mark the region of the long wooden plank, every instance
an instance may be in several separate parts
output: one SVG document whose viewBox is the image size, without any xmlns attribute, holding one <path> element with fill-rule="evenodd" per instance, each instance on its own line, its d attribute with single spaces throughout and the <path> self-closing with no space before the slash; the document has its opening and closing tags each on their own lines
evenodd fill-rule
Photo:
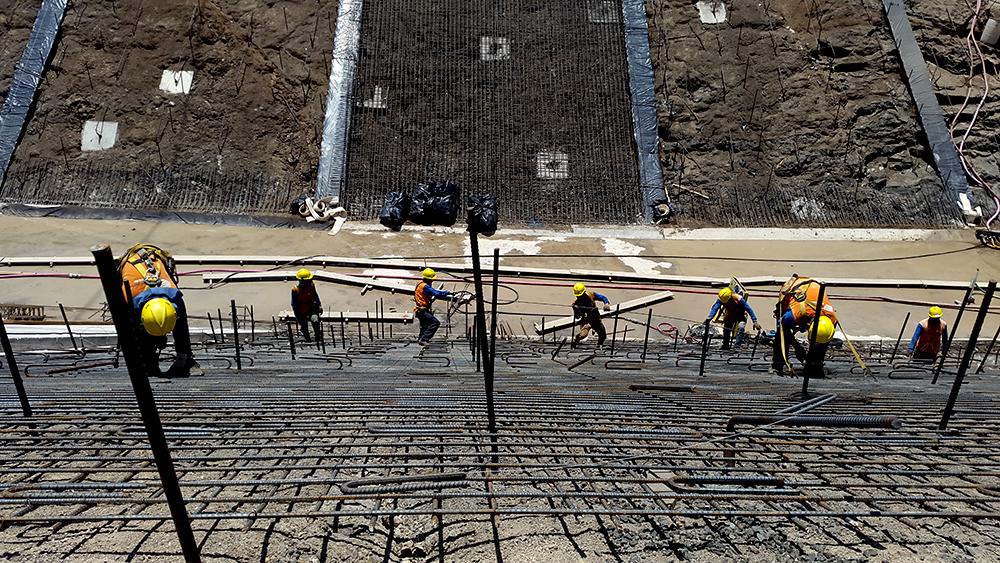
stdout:
<svg viewBox="0 0 1000 563">
<path fill-rule="evenodd" d="M 367 312 L 349 311 L 344 312 L 324 312 L 320 317 L 323 322 L 351 322 L 366 321 L 382 323 L 403 324 L 413 323 L 414 317 L 413 313 L 393 314 L 386 314 L 377 316 L 371 315 Z M 278 318 L 283 321 L 294 320 L 294 315 L 292 311 L 285 310 L 279 313 Z"/>
<path fill-rule="evenodd" d="M 610 311 L 599 311 L 601 317 L 610 317 L 616 314 L 629 312 L 672 300 L 674 296 L 672 292 L 668 291 L 663 291 L 647 296 L 620 303 L 612 306 Z M 534 327 L 536 334 L 543 335 L 573 327 L 576 323 L 573 316 L 566 317 L 555 319 L 551 322 L 545 322 L 544 331 L 540 324 L 536 323 Z"/>
<path fill-rule="evenodd" d="M 443 274 L 454 273 L 468 274 L 472 272 L 471 266 L 456 263 L 418 262 L 390 259 L 372 259 L 329 256 L 302 257 L 292 256 L 179 255 L 174 258 L 180 265 L 279 266 L 283 265 L 377 269 L 395 269 L 418 272 L 425 267 L 431 267 Z M 499 275 L 507 276 L 591 282 L 608 282 L 700 287 L 723 287 L 729 284 L 730 278 L 657 274 L 644 274 L 622 271 L 604 271 L 580 269 L 553 269 L 500 265 Z M 942 290 L 965 290 L 968 286 L 968 281 L 952 280 L 846 278 L 821 278 L 828 286 L 843 288 L 886 288 Z M 1 257 L 0 267 L 54 266 L 92 266 L 92 259 L 81 257 Z M 768 276 L 740 277 L 741 282 L 747 287 L 780 286 L 789 276 Z"/>
</svg>

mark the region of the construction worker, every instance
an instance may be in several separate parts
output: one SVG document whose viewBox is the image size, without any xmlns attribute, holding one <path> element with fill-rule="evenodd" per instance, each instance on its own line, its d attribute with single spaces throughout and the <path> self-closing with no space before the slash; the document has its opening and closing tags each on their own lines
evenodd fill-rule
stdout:
<svg viewBox="0 0 1000 563">
<path fill-rule="evenodd" d="M 320 298 L 313 281 L 314 275 L 310 270 L 302 268 L 296 273 L 297 285 L 291 289 L 291 306 L 301 332 L 306 342 L 311 342 L 309 327 L 310 322 L 318 339 L 320 338 L 321 332 L 320 316 L 323 311 Z"/>
<path fill-rule="evenodd" d="M 711 322 L 722 309 L 723 339 L 722 350 L 730 349 L 731 338 L 733 333 L 733 329 L 737 327 L 734 345 L 738 347 L 743 339 L 747 313 L 753 322 L 754 330 L 760 332 L 761 328 L 755 313 L 744 296 L 734 292 L 729 286 L 719 291 L 718 296 L 705 322 Z"/>
<path fill-rule="evenodd" d="M 167 344 L 166 334 L 173 332 L 176 358 L 166 373 L 166 377 L 186 377 L 192 374 L 201 374 L 200 369 L 193 356 L 190 335 L 182 293 L 177 287 L 178 281 L 174 261 L 169 253 L 153 245 L 141 243 L 133 246 L 119 259 L 117 270 L 123 281 L 123 290 L 126 300 L 130 300 L 138 319 L 139 344 L 147 373 L 155 377 L 163 377 L 159 365 L 159 353 Z"/>
<path fill-rule="evenodd" d="M 605 341 L 607 334 L 596 303 L 600 301 L 604 303 L 603 307 L 605 311 L 610 311 L 610 301 L 606 296 L 592 291 L 588 292 L 584 284 L 578 282 L 572 287 L 575 300 L 572 305 L 575 321 L 579 323 L 579 332 L 574 338 L 574 346 L 587 337 L 591 330 L 595 331 L 598 337 L 597 347 L 601 347 Z"/>
<path fill-rule="evenodd" d="M 437 277 L 436 272 L 429 267 L 422 270 L 422 281 L 416 286 L 414 294 L 415 304 L 414 313 L 420 325 L 420 329 L 417 344 L 426 346 L 439 328 L 441 322 L 433 315 L 432 306 L 434 299 L 450 297 L 451 293 L 447 291 L 433 288 L 432 283 Z"/>
<path fill-rule="evenodd" d="M 908 351 L 914 360 L 935 360 L 942 349 L 942 343 L 948 340 L 947 326 L 942 317 L 943 313 L 941 307 L 935 305 L 929 308 L 928 317 L 918 323 L 908 346 Z"/>
<path fill-rule="evenodd" d="M 819 309 L 819 318 L 816 320 L 820 283 L 810 278 L 794 275 L 780 289 L 776 313 L 777 325 L 774 340 L 772 363 L 773 370 L 779 374 L 783 373 L 787 363 L 787 353 L 789 344 L 794 346 L 797 358 L 803 362 L 807 375 L 814 377 L 824 377 L 823 365 L 829 342 L 832 340 L 838 320 L 836 313 L 825 293 Z M 814 321 L 817 325 L 814 345 L 807 351 L 795 339 L 795 333 L 805 333 L 811 339 Z"/>
</svg>

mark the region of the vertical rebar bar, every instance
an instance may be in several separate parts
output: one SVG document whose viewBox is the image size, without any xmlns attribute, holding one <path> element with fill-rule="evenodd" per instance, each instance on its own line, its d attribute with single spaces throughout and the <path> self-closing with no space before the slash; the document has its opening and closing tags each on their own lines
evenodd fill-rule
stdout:
<svg viewBox="0 0 1000 563">
<path fill-rule="evenodd" d="M 219 324 L 219 330 L 220 342 L 224 343 L 225 339 L 222 319 L 223 319 L 221 312 L 221 308 L 217 308 L 217 312 Z"/>
<path fill-rule="evenodd" d="M 79 351 L 79 349 L 66 314 L 65 309 L 62 303 L 58 304 L 60 311 L 61 315 L 72 345 L 75 351 Z"/>
<path fill-rule="evenodd" d="M 951 347 L 951 344 L 957 333 L 958 327 L 975 286 L 975 282 L 971 283 L 964 296 L 958 313 L 954 322 L 948 338 L 944 343 L 940 359 L 934 373 L 931 384 L 936 384 L 946 359 Z"/>
<path fill-rule="evenodd" d="M 641 356 L 641 360 L 645 361 L 647 353 L 648 345 L 649 333 L 651 324 L 652 308 L 648 309 L 648 310 L 643 347 L 643 351 Z"/>
<path fill-rule="evenodd" d="M 801 393 L 803 396 L 807 396 L 810 376 L 812 368 L 810 361 L 816 352 L 816 342 L 818 331 L 820 318 L 822 317 L 823 303 L 825 296 L 826 284 L 820 283 L 813 319 L 809 332 L 809 339 L 808 337 L 809 348 L 806 355 L 806 364 L 803 370 L 803 381 Z"/>
<path fill-rule="evenodd" d="M 990 280 L 984 295 L 981 306 L 970 335 L 969 340 L 961 361 L 938 429 L 942 431 L 946 429 L 953 412 L 963 381 L 974 354 L 981 329 L 987 315 L 997 284 L 997 280 Z"/>
<path fill-rule="evenodd" d="M 705 320 L 703 324 L 704 329 L 703 334 L 701 350 L 701 354 L 699 372 L 699 377 L 704 376 L 704 372 L 708 346 L 710 326 L 711 320 Z"/>
<path fill-rule="evenodd" d="M 497 327 L 498 277 L 499 279 L 499 248 L 494 248 L 494 263 L 492 283 L 492 294 L 491 313 L 490 336 L 489 361 L 491 365 L 490 374 L 490 381 L 488 387 L 487 393 L 492 396 L 493 390 L 493 384 L 492 377 L 495 367 L 495 346 Z M 490 431 L 495 433 L 495 430 Z"/>
<path fill-rule="evenodd" d="M 213 339 L 213 341 L 218 341 L 218 338 L 216 334 L 213 319 L 210 312 L 207 312 L 207 316 L 210 324 L 210 328 L 212 333 Z"/>
<path fill-rule="evenodd" d="M 495 444 L 496 433 L 495 416 L 493 398 L 493 384 L 494 374 L 492 362 L 486 357 L 491 346 L 487 341 L 484 294 L 477 232 L 471 231 L 470 236 L 476 299 L 476 315 L 477 337 L 479 352 L 477 356 L 477 366 L 481 357 L 483 361 L 482 366 L 486 391 L 488 425 L 491 441 Z M 494 446 L 493 455 L 496 460 L 496 451 Z"/>
<path fill-rule="evenodd" d="M 291 357 L 292 360 L 295 360 L 296 356 L 296 350 L 293 332 L 292 327 L 290 322 L 286 322 L 287 333 L 288 339 L 290 345 Z"/>
<path fill-rule="evenodd" d="M 250 317 L 251 339 L 250 338 L 252 344 L 255 340 L 255 323 L 254 310 L 253 305 L 250 305 L 249 310 Z"/>
<path fill-rule="evenodd" d="M 114 259 L 110 246 L 100 245 L 91 249 L 101 280 L 110 313 L 112 318 L 143 422 L 175 527 L 186 563 L 200 563 L 199 546 L 195 539 L 178 480 L 149 381 L 128 310 L 128 305 L 123 299 L 120 285 L 121 279 L 117 273 Z"/>
<path fill-rule="evenodd" d="M 31 417 L 32 413 L 23 382 L 5 326 L 2 316 L 0 316 L 0 343 L 2 345 L 8 366 L 18 397 L 21 406 L 22 412 L 25 417 Z"/>
<path fill-rule="evenodd" d="M 341 340 L 342 348 L 346 350 L 347 348 L 346 329 L 344 316 L 342 311 L 340 314 L 340 326 Z"/>
<path fill-rule="evenodd" d="M 611 346 L 611 355 L 614 356 L 615 352 L 616 343 L 617 335 L 617 330 L 620 312 L 620 304 L 616 304 L 615 316 L 613 326 Z"/>
<path fill-rule="evenodd" d="M 893 362 L 898 350 L 900 343 L 909 321 L 911 314 L 910 312 L 907 312 L 892 353 L 890 357 L 890 365 Z"/>
<path fill-rule="evenodd" d="M 237 368 L 238 371 L 242 371 L 241 350 L 238 328 L 238 320 L 235 299 L 231 300 L 231 318 L 235 352 L 235 356 Z"/>
<path fill-rule="evenodd" d="M 1000 337 L 1000 325 L 998 327 L 992 338 L 992 339 L 984 355 L 982 360 L 975 373 L 982 373 L 988 358 L 994 348 L 997 341 L 998 337 Z"/>
</svg>

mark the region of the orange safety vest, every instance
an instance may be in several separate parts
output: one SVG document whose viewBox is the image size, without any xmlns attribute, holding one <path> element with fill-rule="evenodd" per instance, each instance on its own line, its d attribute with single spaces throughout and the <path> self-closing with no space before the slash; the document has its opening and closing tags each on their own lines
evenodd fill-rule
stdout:
<svg viewBox="0 0 1000 563">
<path fill-rule="evenodd" d="M 791 311 L 797 324 L 812 319 L 816 313 L 816 307 L 819 296 L 820 283 L 810 278 L 793 276 L 780 288 L 779 297 L 782 310 Z M 836 312 L 829 301 L 828 294 L 824 294 L 823 302 L 821 307 L 823 315 L 831 319 L 835 324 L 838 322 Z"/>
<path fill-rule="evenodd" d="M 722 304 L 722 308 L 724 312 L 723 319 L 744 317 L 745 313 L 745 309 L 743 304 L 744 298 L 738 294 L 734 293 L 728 302 Z"/>
<path fill-rule="evenodd" d="M 291 289 L 292 293 L 296 295 L 297 310 L 293 312 L 298 316 L 308 316 L 317 312 L 318 308 L 317 303 L 319 299 L 315 284 L 308 284 L 306 285 L 300 284 L 295 286 Z"/>
<path fill-rule="evenodd" d="M 125 254 L 119 263 L 119 269 L 123 282 L 122 292 L 127 301 L 130 297 L 124 286 L 127 283 L 132 300 L 151 287 L 161 287 L 176 288 L 177 284 L 172 272 L 165 261 L 169 259 L 169 254 L 164 253 L 157 248 L 150 245 L 136 245 Z M 139 247 L 144 248 L 146 257 L 142 257 Z"/>
<path fill-rule="evenodd" d="M 426 283 L 425 281 L 421 281 L 416 286 L 414 295 L 415 303 L 414 312 L 430 309 L 431 304 L 431 300 L 425 295 L 424 290 Z"/>
<path fill-rule="evenodd" d="M 915 349 L 926 355 L 936 356 L 940 352 L 942 345 L 942 336 L 945 329 L 946 331 L 946 323 L 942 320 L 936 323 L 930 323 L 928 317 L 918 323 L 922 327 L 922 331 L 915 345 Z"/>
</svg>

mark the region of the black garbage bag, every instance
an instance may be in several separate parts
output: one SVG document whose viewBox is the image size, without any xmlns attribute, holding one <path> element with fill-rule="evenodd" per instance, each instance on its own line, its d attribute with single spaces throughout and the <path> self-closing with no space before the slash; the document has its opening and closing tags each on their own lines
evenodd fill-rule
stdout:
<svg viewBox="0 0 1000 563">
<path fill-rule="evenodd" d="M 379 215 L 379 222 L 383 225 L 395 231 L 399 231 L 407 219 L 410 211 L 410 198 L 404 193 L 395 191 L 387 193 Z"/>
<path fill-rule="evenodd" d="M 419 183 L 414 189 L 410 198 L 410 202 L 408 214 L 408 219 L 420 225 L 434 225 L 434 218 L 432 212 L 432 204 L 433 196 L 431 192 L 431 185 L 427 183 Z"/>
<path fill-rule="evenodd" d="M 460 188 L 451 182 L 443 181 L 436 181 L 418 184 L 412 192 L 409 219 L 414 222 L 423 225 L 430 225 L 453 226 L 457 219 L 460 199 Z"/>
<path fill-rule="evenodd" d="M 299 197 L 293 200 L 290 204 L 289 210 L 291 214 L 296 215 L 300 215 L 299 211 L 301 207 L 305 205 L 308 195 L 300 195 Z"/>
<path fill-rule="evenodd" d="M 467 222 L 469 231 L 481 234 L 487 236 L 492 236 L 496 232 L 498 221 L 498 216 L 496 208 L 496 198 L 491 195 L 473 195 L 468 197 L 468 209 Z"/>
</svg>

